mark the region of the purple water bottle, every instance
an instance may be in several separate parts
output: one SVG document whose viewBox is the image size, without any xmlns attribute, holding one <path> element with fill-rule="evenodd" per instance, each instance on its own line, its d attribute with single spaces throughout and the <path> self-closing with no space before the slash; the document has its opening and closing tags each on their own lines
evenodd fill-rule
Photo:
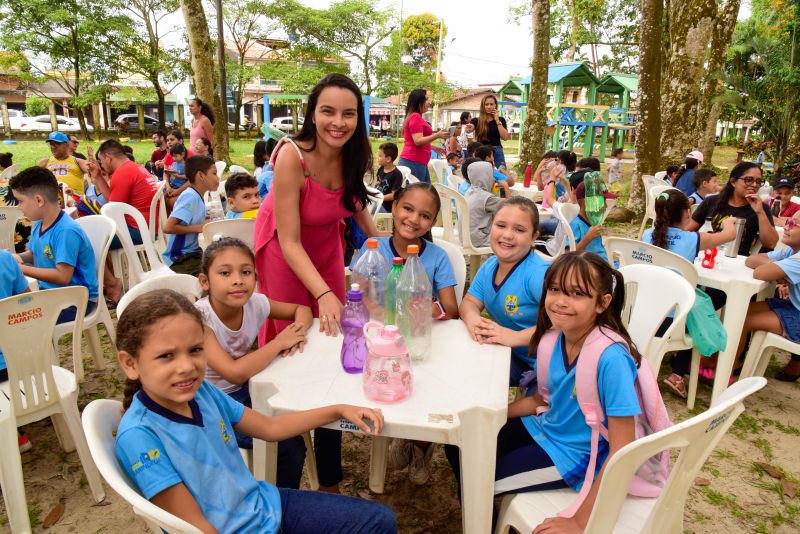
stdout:
<svg viewBox="0 0 800 534">
<path fill-rule="evenodd" d="M 347 302 L 344 307 L 342 315 L 342 323 L 344 338 L 341 353 L 341 361 L 345 372 L 354 374 L 362 372 L 368 351 L 363 330 L 364 325 L 369 321 L 369 313 L 362 300 L 363 295 L 358 284 L 353 283 L 347 294 Z"/>
</svg>

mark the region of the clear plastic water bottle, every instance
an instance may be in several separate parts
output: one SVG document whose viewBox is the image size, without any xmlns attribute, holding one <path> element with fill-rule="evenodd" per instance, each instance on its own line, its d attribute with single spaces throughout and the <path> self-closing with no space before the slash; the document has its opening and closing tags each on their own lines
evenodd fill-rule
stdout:
<svg viewBox="0 0 800 534">
<path fill-rule="evenodd" d="M 400 276 L 403 270 L 403 259 L 396 256 L 393 260 L 393 264 L 386 279 L 385 288 L 384 323 L 388 325 L 396 325 L 397 293 L 397 287 Z"/>
<path fill-rule="evenodd" d="M 378 241 L 374 239 L 367 239 L 367 249 L 353 267 L 353 282 L 358 283 L 362 290 L 363 298 L 371 317 L 379 320 L 383 319 L 384 291 L 386 278 L 391 268 L 378 249 Z"/>
<path fill-rule="evenodd" d="M 353 283 L 347 294 L 347 300 L 342 313 L 342 326 L 344 337 L 341 352 L 341 362 L 344 369 L 347 373 L 355 374 L 363 371 L 364 364 L 368 351 L 364 335 L 364 326 L 369 320 L 369 313 L 362 300 L 362 293 L 358 284 Z"/>
<path fill-rule="evenodd" d="M 215 191 L 211 191 L 207 193 L 206 204 L 206 215 L 209 220 L 212 221 L 220 220 L 224 218 L 224 211 L 219 193 Z"/>
<path fill-rule="evenodd" d="M 431 353 L 432 305 L 432 287 L 419 256 L 419 246 L 410 244 L 407 249 L 408 255 L 397 285 L 397 321 L 401 332 L 405 338 L 412 360 L 423 361 L 429 358 Z"/>
<path fill-rule="evenodd" d="M 585 209 L 588 219 L 593 227 L 602 223 L 605 210 L 605 200 L 603 194 L 603 184 L 599 173 L 595 171 L 591 171 L 584 174 L 585 200 Z"/>
</svg>

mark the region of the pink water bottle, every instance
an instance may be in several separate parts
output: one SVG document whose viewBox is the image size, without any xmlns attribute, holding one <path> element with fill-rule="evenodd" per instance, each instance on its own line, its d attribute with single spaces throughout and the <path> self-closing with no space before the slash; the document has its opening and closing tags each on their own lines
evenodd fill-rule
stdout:
<svg viewBox="0 0 800 534">
<path fill-rule="evenodd" d="M 412 375 L 411 362 L 404 338 L 397 327 L 393 325 L 384 325 L 380 322 L 370 321 L 364 327 L 364 333 L 369 351 L 364 365 L 363 378 L 363 384 L 365 395 L 371 400 L 383 403 L 396 403 L 405 399 L 411 395 L 412 389 Z"/>
</svg>

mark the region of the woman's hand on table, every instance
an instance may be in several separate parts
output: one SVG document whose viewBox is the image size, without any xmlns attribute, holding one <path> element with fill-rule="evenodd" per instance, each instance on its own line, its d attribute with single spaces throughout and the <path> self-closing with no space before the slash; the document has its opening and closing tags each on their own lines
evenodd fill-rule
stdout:
<svg viewBox="0 0 800 534">
<path fill-rule="evenodd" d="M 384 424 L 384 418 L 380 409 L 375 409 L 349 405 L 340 405 L 339 417 L 346 419 L 353 424 L 357 426 L 360 430 L 366 434 L 380 435 Z M 373 429 L 370 429 L 369 425 L 363 419 L 371 420 Z"/>
<path fill-rule="evenodd" d="M 331 290 L 319 298 L 318 302 L 320 323 L 320 332 L 324 332 L 327 336 L 337 336 L 340 328 L 339 323 L 343 306 L 341 302 L 333 292 Z"/>
<path fill-rule="evenodd" d="M 473 329 L 474 330 L 475 338 L 479 343 L 492 343 L 511 347 L 515 346 L 515 342 L 514 337 L 517 332 L 502 326 L 491 320 L 481 317 Z"/>
</svg>

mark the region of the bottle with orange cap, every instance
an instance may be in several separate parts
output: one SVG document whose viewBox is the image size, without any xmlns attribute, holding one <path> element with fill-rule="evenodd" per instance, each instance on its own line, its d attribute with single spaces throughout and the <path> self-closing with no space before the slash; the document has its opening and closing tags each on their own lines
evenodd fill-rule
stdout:
<svg viewBox="0 0 800 534">
<path fill-rule="evenodd" d="M 397 322 L 401 332 L 405 336 L 408 349 L 413 361 L 423 361 L 429 358 L 431 353 L 432 310 L 432 287 L 419 256 L 419 245 L 408 245 L 407 250 L 408 254 L 397 285 Z"/>
<path fill-rule="evenodd" d="M 390 269 L 390 266 L 378 249 L 378 240 L 371 238 L 366 241 L 367 249 L 353 266 L 353 282 L 358 283 L 363 294 L 364 303 L 370 312 L 370 317 L 374 319 L 383 320 L 385 282 Z"/>
</svg>

